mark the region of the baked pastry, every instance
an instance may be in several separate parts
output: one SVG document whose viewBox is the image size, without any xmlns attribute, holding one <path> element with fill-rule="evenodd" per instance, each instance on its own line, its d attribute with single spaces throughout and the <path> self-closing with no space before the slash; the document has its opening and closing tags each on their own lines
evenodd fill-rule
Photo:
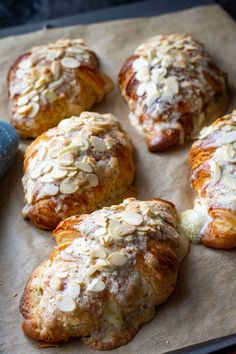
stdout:
<svg viewBox="0 0 236 354">
<path fill-rule="evenodd" d="M 204 46 L 186 34 L 177 34 L 159 35 L 148 40 L 137 48 L 133 55 L 126 60 L 119 74 L 119 82 L 122 94 L 128 103 L 131 112 L 129 117 L 132 124 L 145 138 L 148 148 L 152 152 L 157 152 L 181 143 L 191 138 L 207 118 L 216 118 L 224 114 L 227 104 L 227 76 L 216 65 L 205 51 Z"/>
<path fill-rule="evenodd" d="M 189 238 L 195 243 L 200 242 L 209 247 L 226 249 L 236 247 L 236 110 L 233 113 L 217 120 L 211 126 L 204 128 L 201 132 L 199 140 L 194 143 L 189 155 L 189 159 L 191 171 L 191 181 L 196 197 L 194 209 L 183 212 L 181 219 L 181 227 Z"/>
<path fill-rule="evenodd" d="M 25 319 L 22 325 L 23 331 L 33 339 L 51 343 L 65 341 L 72 337 L 80 337 L 88 345 L 99 350 L 108 350 L 125 344 L 130 341 L 142 324 L 152 319 L 155 314 L 155 307 L 166 300 L 175 287 L 179 263 L 178 252 L 180 242 L 179 235 L 176 230 L 177 220 L 176 209 L 172 203 L 158 199 L 153 199 L 149 201 L 139 201 L 133 198 L 125 199 L 122 204 L 98 210 L 89 215 L 73 216 L 61 222 L 54 232 L 54 236 L 60 244 L 51 255 L 49 260 L 42 263 L 34 270 L 27 283 L 20 304 L 20 310 Z"/>
<path fill-rule="evenodd" d="M 72 115 L 78 115 L 83 111 L 88 110 L 97 102 L 101 101 L 112 88 L 112 82 L 107 76 L 98 70 L 99 64 L 96 54 L 86 47 L 82 39 L 63 39 L 51 44 L 42 46 L 34 47 L 28 52 L 20 56 L 13 65 L 10 70 L 8 76 L 9 92 L 12 103 L 12 123 L 19 132 L 22 138 L 34 138 L 50 128 L 57 125 L 59 121 Z"/>
<path fill-rule="evenodd" d="M 31 220 L 36 226 L 46 229 L 54 229 L 62 219 L 72 215 L 90 212 L 113 202 L 115 198 L 133 195 L 133 191 L 129 190 L 134 178 L 133 148 L 127 134 L 122 129 L 116 118 L 110 114 L 100 114 L 92 112 L 84 112 L 78 117 L 72 117 L 61 121 L 57 127 L 51 129 L 44 133 L 28 146 L 25 153 L 23 184 L 25 195 L 25 206 L 23 210 L 23 215 Z"/>
</svg>

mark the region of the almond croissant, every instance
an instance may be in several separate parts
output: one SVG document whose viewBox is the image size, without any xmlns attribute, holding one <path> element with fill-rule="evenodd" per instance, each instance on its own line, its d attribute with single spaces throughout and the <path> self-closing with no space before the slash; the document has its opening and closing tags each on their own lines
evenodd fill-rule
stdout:
<svg viewBox="0 0 236 354">
<path fill-rule="evenodd" d="M 183 212 L 181 219 L 181 227 L 189 238 L 194 242 L 200 242 L 209 247 L 227 249 L 236 247 L 236 110 L 233 113 L 217 120 L 211 126 L 204 128 L 201 132 L 199 140 L 194 143 L 189 155 L 189 160 L 191 171 L 191 181 L 196 197 L 194 209 Z"/>
<path fill-rule="evenodd" d="M 20 56 L 11 68 L 8 75 L 9 92 L 12 103 L 12 123 L 19 132 L 22 138 L 35 138 L 45 131 L 57 125 L 63 119 L 74 115 L 78 115 L 83 111 L 88 110 L 97 102 L 101 101 L 112 88 L 112 82 L 107 76 L 98 70 L 99 64 L 96 54 L 86 47 L 82 39 L 63 39 L 51 44 L 37 47 L 33 47 L 30 51 Z"/>
<path fill-rule="evenodd" d="M 192 137 L 202 124 L 206 118 L 216 118 L 225 112 L 227 101 L 227 77 L 212 60 L 204 49 L 204 46 L 186 34 L 173 34 L 169 35 L 159 35 L 148 40 L 137 48 L 133 55 L 126 60 L 119 74 L 119 82 L 122 94 L 128 103 L 131 111 L 130 120 L 133 125 L 145 138 L 150 151 L 155 152 L 180 144 Z"/>
<path fill-rule="evenodd" d="M 51 255 L 49 260 L 44 262 L 35 269 L 27 282 L 20 304 L 20 309 L 25 319 L 22 325 L 23 331 L 31 338 L 49 343 L 65 341 L 72 337 L 79 337 L 88 345 L 99 350 L 107 350 L 126 344 L 136 333 L 140 326 L 154 317 L 156 305 L 165 301 L 174 289 L 179 265 L 179 253 L 181 246 L 181 239 L 176 230 L 177 220 L 176 209 L 172 203 L 158 199 L 153 199 L 149 201 L 139 201 L 133 198 L 125 199 L 122 204 L 98 210 L 89 215 L 73 216 L 61 222 L 53 234 L 60 244 Z M 189 249 L 185 244 L 184 257 Z"/>
</svg>

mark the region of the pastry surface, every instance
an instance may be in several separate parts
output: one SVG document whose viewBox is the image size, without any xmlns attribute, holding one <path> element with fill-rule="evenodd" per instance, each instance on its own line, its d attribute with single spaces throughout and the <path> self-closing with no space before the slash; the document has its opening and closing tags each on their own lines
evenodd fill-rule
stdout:
<svg viewBox="0 0 236 354">
<path fill-rule="evenodd" d="M 194 143 L 190 152 L 189 160 L 191 171 L 191 182 L 196 196 L 194 209 L 185 211 L 181 216 L 182 228 L 190 239 L 195 243 L 200 242 L 209 247 L 226 249 L 236 247 L 236 110 L 231 114 L 223 117 L 214 122 L 212 125 L 203 129 L 200 134 L 200 139 Z"/>
<path fill-rule="evenodd" d="M 25 319 L 22 325 L 24 332 L 34 339 L 46 342 L 57 342 L 66 341 L 72 337 L 80 337 L 88 345 L 99 350 L 109 350 L 129 342 L 142 324 L 152 319 L 155 315 L 155 307 L 166 300 L 175 287 L 179 263 L 180 237 L 176 230 L 177 222 L 176 209 L 172 203 L 158 199 L 154 199 L 147 201 L 139 201 L 133 198 L 127 198 L 119 205 L 115 205 L 98 210 L 90 214 L 79 216 L 73 216 L 61 222 L 53 233 L 59 245 L 51 255 L 49 260 L 44 262 L 34 270 L 27 283 L 20 304 L 20 309 Z"/>
<path fill-rule="evenodd" d="M 84 112 L 78 117 L 73 117 L 61 121 L 57 127 L 51 129 L 44 133 L 28 146 L 25 153 L 23 184 L 25 196 L 25 206 L 23 210 L 24 216 L 30 219 L 36 226 L 46 229 L 54 229 L 60 221 L 71 215 L 87 213 L 115 202 L 116 198 L 133 195 L 130 189 L 134 176 L 133 148 L 128 136 L 122 129 L 116 118 L 110 114 L 100 114 L 92 112 Z"/>
<path fill-rule="evenodd" d="M 99 64 L 96 54 L 87 47 L 82 39 L 63 39 L 51 44 L 37 47 L 34 47 L 28 52 L 19 57 L 11 68 L 8 75 L 9 94 L 12 101 L 12 123 L 19 132 L 22 138 L 35 138 L 48 129 L 56 126 L 60 120 L 74 115 L 78 115 L 83 111 L 89 110 L 95 103 L 101 101 L 112 88 L 112 82 L 107 76 L 98 70 Z"/>
<path fill-rule="evenodd" d="M 122 94 L 130 106 L 130 122 L 144 137 L 150 151 L 155 152 L 160 151 L 188 140 L 198 131 L 207 118 L 217 118 L 224 113 L 227 105 L 227 75 L 220 70 L 206 52 L 203 45 L 186 34 L 177 34 L 159 35 L 148 40 L 137 48 L 133 55 L 126 60 L 119 74 L 119 82 Z"/>
</svg>

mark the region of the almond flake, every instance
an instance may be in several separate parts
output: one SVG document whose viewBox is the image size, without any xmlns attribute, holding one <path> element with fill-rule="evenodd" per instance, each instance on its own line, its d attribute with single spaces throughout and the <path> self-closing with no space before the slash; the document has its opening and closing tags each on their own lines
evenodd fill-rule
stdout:
<svg viewBox="0 0 236 354">
<path fill-rule="evenodd" d="M 219 164 L 213 161 L 210 161 L 210 167 L 212 178 L 212 183 L 215 184 L 221 179 L 221 168 Z"/>
<path fill-rule="evenodd" d="M 58 160 L 60 165 L 67 166 L 69 166 L 73 164 L 74 162 L 74 155 L 70 153 L 65 153 L 67 154 L 64 154 L 60 156 L 59 156 Z"/>
<path fill-rule="evenodd" d="M 71 57 L 64 57 L 61 61 L 61 65 L 65 68 L 74 69 L 79 67 L 80 63 L 75 59 Z"/>
<path fill-rule="evenodd" d="M 47 173 L 41 177 L 41 182 L 50 183 L 50 182 L 54 182 L 54 180 L 51 175 L 52 174 Z"/>
<path fill-rule="evenodd" d="M 22 69 L 26 69 L 31 68 L 33 64 L 31 59 L 26 59 L 24 60 L 19 63 L 19 67 Z"/>
<path fill-rule="evenodd" d="M 145 66 L 141 68 L 137 71 L 136 75 L 136 79 L 141 82 L 148 82 L 150 79 L 150 72 L 148 67 Z"/>
<path fill-rule="evenodd" d="M 89 290 L 87 291 L 96 292 L 100 292 L 104 290 L 105 288 L 105 284 L 101 279 L 95 278 L 97 279 L 93 279 L 93 281 L 89 284 L 87 288 Z"/>
<path fill-rule="evenodd" d="M 78 186 L 78 181 L 75 181 L 77 180 L 72 178 L 68 178 L 64 180 L 63 180 L 60 186 L 60 191 L 65 194 L 70 194 L 76 192 L 77 188 L 78 190 L 79 184 Z"/>
<path fill-rule="evenodd" d="M 106 258 L 106 253 L 104 249 L 102 248 L 95 248 L 91 250 L 90 251 L 90 256 L 93 258 Z"/>
<path fill-rule="evenodd" d="M 59 278 L 66 278 L 68 275 L 68 271 L 63 271 L 59 272 L 57 271 L 55 275 Z"/>
<path fill-rule="evenodd" d="M 29 113 L 29 117 L 33 118 L 34 117 L 36 116 L 38 112 L 40 107 L 38 103 L 36 102 L 31 102 L 31 109 Z"/>
<path fill-rule="evenodd" d="M 42 192 L 44 195 L 48 195 L 53 196 L 57 194 L 59 190 L 58 186 L 57 186 L 53 184 L 45 184 L 42 190 Z"/>
<path fill-rule="evenodd" d="M 225 175 L 222 180 L 224 184 L 225 185 L 230 189 L 236 189 L 236 177 L 231 175 Z"/>
<path fill-rule="evenodd" d="M 88 174 L 87 177 L 87 179 L 91 187 L 95 187 L 99 184 L 99 180 L 97 176 L 94 174 Z"/>
<path fill-rule="evenodd" d="M 67 176 L 68 172 L 67 170 L 64 170 L 57 167 L 54 167 L 52 171 L 51 172 L 51 176 L 55 179 L 61 179 Z"/>
<path fill-rule="evenodd" d="M 232 144 L 228 144 L 226 147 L 226 151 L 229 158 L 229 159 L 233 159 L 235 155 L 235 150 L 233 148 Z"/>
<path fill-rule="evenodd" d="M 21 95 L 25 95 L 31 91 L 33 90 L 33 86 L 31 83 L 29 86 L 25 87 L 25 88 L 21 93 Z"/>
<path fill-rule="evenodd" d="M 47 152 L 47 148 L 44 146 L 42 144 L 37 152 L 37 156 L 36 154 L 38 160 L 43 160 L 45 157 Z"/>
<path fill-rule="evenodd" d="M 19 69 L 18 69 L 15 74 L 18 79 L 23 79 L 25 75 L 25 72 L 23 70 Z"/>
<path fill-rule="evenodd" d="M 109 224 L 108 231 L 109 234 L 112 238 L 117 239 L 118 239 L 124 236 L 132 234 L 134 231 L 135 233 L 135 227 L 132 225 L 118 223 L 120 222 L 113 220 L 111 220 Z"/>
<path fill-rule="evenodd" d="M 83 162 L 79 162 L 75 165 L 82 171 L 87 172 L 92 172 L 93 170 L 92 166 L 90 164 Z"/>
<path fill-rule="evenodd" d="M 63 312 L 72 312 L 76 307 L 76 305 L 73 299 L 68 296 L 65 296 L 61 298 L 61 299 L 57 301 L 57 305 L 58 309 L 62 311 Z"/>
<path fill-rule="evenodd" d="M 42 173 L 44 174 L 50 172 L 52 169 L 53 168 L 52 165 L 48 164 L 42 169 Z"/>
<path fill-rule="evenodd" d="M 137 58 L 134 62 L 133 61 L 132 67 L 135 68 L 133 69 L 137 71 L 143 68 L 143 67 L 147 67 L 149 66 L 149 62 L 142 57 Z"/>
<path fill-rule="evenodd" d="M 138 85 L 137 91 L 137 95 L 140 97 L 144 95 L 146 91 L 146 83 L 142 83 Z"/>
<path fill-rule="evenodd" d="M 104 152 L 106 149 L 106 145 L 104 140 L 96 136 L 91 136 L 91 140 L 93 145 L 96 151 L 97 150 L 99 152 Z"/>
<path fill-rule="evenodd" d="M 22 106 L 27 105 L 29 101 L 28 97 L 24 96 L 22 96 L 18 98 L 17 102 L 17 106 Z"/>
<path fill-rule="evenodd" d="M 121 266 L 125 264 L 127 262 L 128 258 L 127 256 L 122 254 L 119 252 L 114 252 L 109 255 L 107 259 L 111 265 L 117 266 Z"/>
<path fill-rule="evenodd" d="M 57 290 L 59 289 L 61 285 L 61 281 L 57 278 L 54 277 L 50 279 L 49 285 L 53 290 Z"/>
<path fill-rule="evenodd" d="M 49 88 L 54 89 L 55 89 L 61 86 L 64 82 L 65 81 L 63 77 L 62 76 L 59 80 L 53 81 L 49 84 Z"/>
<path fill-rule="evenodd" d="M 49 154 L 51 157 L 55 157 L 58 155 L 54 155 L 52 152 L 55 150 L 59 150 L 62 149 L 63 145 L 63 140 L 60 138 L 54 137 L 54 138 L 50 140 L 48 146 Z"/>
<path fill-rule="evenodd" d="M 130 211 L 128 212 L 123 212 L 122 215 L 122 219 L 126 222 L 131 225 L 133 225 L 137 226 L 143 223 L 143 217 L 142 215 L 135 212 Z"/>
<path fill-rule="evenodd" d="M 79 296 L 80 292 L 80 285 L 78 283 L 72 282 L 70 282 L 66 290 L 66 294 L 73 299 L 75 299 Z"/>
<path fill-rule="evenodd" d="M 47 58 L 50 62 L 51 61 L 55 60 L 58 56 L 58 52 L 54 51 L 49 51 L 47 54 Z"/>
<path fill-rule="evenodd" d="M 29 112 L 30 112 L 31 109 L 31 105 L 29 104 L 27 105 L 25 105 L 18 108 L 17 111 L 19 114 L 25 115 Z"/>
<path fill-rule="evenodd" d="M 43 86 L 46 82 L 47 81 L 43 78 L 45 77 L 42 77 L 36 81 L 34 86 L 36 87 L 34 88 L 38 88 L 37 89 Z"/>
<path fill-rule="evenodd" d="M 51 65 L 51 70 L 53 74 L 56 78 L 58 78 L 60 73 L 60 65 L 57 61 L 53 61 Z"/>
<path fill-rule="evenodd" d="M 41 168 L 38 168 L 34 169 L 30 175 L 30 176 L 32 179 L 36 179 L 40 176 L 41 176 L 42 171 Z"/>
</svg>

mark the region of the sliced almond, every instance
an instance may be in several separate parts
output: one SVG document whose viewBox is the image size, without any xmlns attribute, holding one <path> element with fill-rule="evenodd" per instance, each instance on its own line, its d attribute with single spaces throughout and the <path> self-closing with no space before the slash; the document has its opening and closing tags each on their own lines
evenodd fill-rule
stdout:
<svg viewBox="0 0 236 354">
<path fill-rule="evenodd" d="M 37 153 L 37 159 L 39 160 L 43 160 L 45 157 L 47 153 L 47 148 L 45 146 L 41 145 Z"/>
<path fill-rule="evenodd" d="M 23 79 L 25 75 L 25 74 L 24 70 L 18 69 L 15 74 L 18 79 Z"/>
<path fill-rule="evenodd" d="M 49 88 L 53 89 L 57 89 L 59 87 L 64 83 L 65 80 L 62 76 L 61 78 L 55 81 L 53 81 L 49 84 Z"/>
<path fill-rule="evenodd" d="M 77 174 L 77 170 L 71 171 L 69 172 L 67 169 L 67 173 L 68 177 L 72 177 L 76 175 Z"/>
<path fill-rule="evenodd" d="M 97 176 L 94 174 L 89 174 L 87 175 L 87 179 L 89 183 L 89 184 L 91 187 L 95 187 L 99 184 L 99 180 Z"/>
<path fill-rule="evenodd" d="M 42 173 L 43 174 L 50 172 L 52 169 L 53 168 L 52 165 L 48 164 L 47 165 L 46 164 L 44 168 L 43 166 Z"/>
<path fill-rule="evenodd" d="M 34 117 L 36 116 L 39 111 L 40 106 L 39 105 L 37 102 L 31 102 L 31 109 L 29 113 L 29 117 L 33 118 Z"/>
<path fill-rule="evenodd" d="M 66 290 L 66 294 L 73 299 L 76 299 L 80 294 L 80 285 L 78 283 L 72 282 L 70 282 Z"/>
<path fill-rule="evenodd" d="M 105 288 L 105 284 L 101 279 L 97 278 L 96 279 L 92 279 L 94 280 L 89 284 L 87 288 L 89 290 L 87 291 L 96 292 L 100 292 L 104 290 Z"/>
<path fill-rule="evenodd" d="M 61 61 L 61 65 L 65 68 L 73 69 L 78 68 L 80 64 L 75 58 L 69 57 L 64 57 Z"/>
<path fill-rule="evenodd" d="M 89 164 L 85 162 L 77 162 L 76 166 L 82 171 L 87 172 L 92 172 L 93 170 L 92 166 Z"/>
<path fill-rule="evenodd" d="M 133 225 L 138 226 L 142 224 L 144 220 L 143 221 L 143 216 L 141 214 L 131 211 L 127 212 L 123 212 L 122 215 L 122 219 L 127 223 L 131 225 Z"/>
<path fill-rule="evenodd" d="M 79 185 L 77 180 L 72 178 L 68 178 L 64 180 L 63 180 L 60 186 L 60 191 L 65 194 L 70 194 L 76 192 L 77 188 L 78 190 Z"/>
<path fill-rule="evenodd" d="M 70 153 L 65 153 L 67 154 L 60 155 L 58 159 L 59 164 L 65 166 L 69 166 L 73 164 L 74 162 L 74 155 Z"/>
<path fill-rule="evenodd" d="M 104 152 L 106 149 L 106 144 L 104 140 L 96 136 L 91 136 L 91 140 L 93 145 L 96 151 L 97 150 L 99 152 Z"/>
<path fill-rule="evenodd" d="M 17 102 L 17 106 L 22 106 L 27 105 L 29 101 L 28 97 L 24 96 L 22 96 L 18 98 Z"/>
<path fill-rule="evenodd" d="M 236 153 L 236 152 L 233 147 L 232 144 L 228 144 L 226 147 L 226 151 L 229 158 L 229 159 L 233 159 Z"/>
<path fill-rule="evenodd" d="M 22 115 L 25 115 L 31 111 L 31 105 L 30 104 L 22 106 L 17 109 L 17 112 Z"/>
<path fill-rule="evenodd" d="M 47 83 L 44 77 L 42 77 L 36 81 L 34 85 L 35 88 L 37 89 L 41 87 Z"/>
<path fill-rule="evenodd" d="M 19 67 L 22 69 L 27 69 L 31 68 L 33 64 L 31 59 L 26 59 L 24 60 L 19 63 Z"/>
<path fill-rule="evenodd" d="M 102 248 L 95 248 L 91 250 L 90 251 L 90 256 L 93 258 L 106 258 L 106 253 L 104 249 Z"/>
<path fill-rule="evenodd" d="M 27 86 L 26 86 L 22 92 L 21 91 L 21 95 L 25 95 L 32 91 L 33 90 L 34 92 L 33 87 L 33 85 L 31 84 Z M 37 95 L 37 92 L 36 93 Z"/>
<path fill-rule="evenodd" d="M 57 157 L 58 155 L 58 154 L 63 147 L 63 141 L 62 139 L 58 137 L 55 137 L 49 141 L 48 147 L 49 155 L 52 157 Z"/>
<path fill-rule="evenodd" d="M 43 91 L 42 95 L 43 95 L 45 99 L 51 102 L 55 101 L 58 97 L 57 93 L 51 89 L 46 89 L 48 90 Z"/>
<path fill-rule="evenodd" d="M 116 266 L 121 266 L 125 264 L 127 262 L 128 258 L 126 255 L 122 254 L 119 252 L 114 252 L 109 255 L 107 259 L 110 264 Z"/>
<path fill-rule="evenodd" d="M 215 184 L 221 179 L 221 168 L 219 164 L 214 161 L 210 161 L 210 167 L 212 178 L 212 183 Z"/>
<path fill-rule="evenodd" d="M 54 61 L 58 56 L 58 52 L 50 50 L 47 54 L 47 59 L 50 61 Z"/>
<path fill-rule="evenodd" d="M 32 100 L 32 101 L 37 102 L 39 101 L 39 95 L 37 95 L 33 97 Z"/>
<path fill-rule="evenodd" d="M 61 281 L 57 278 L 53 277 L 50 279 L 49 285 L 53 290 L 57 290 L 60 288 L 61 284 Z"/>
<path fill-rule="evenodd" d="M 108 231 L 109 234 L 112 238 L 117 239 L 118 239 L 124 236 L 132 234 L 134 231 L 135 233 L 135 227 L 132 225 L 118 223 L 120 222 L 113 220 L 111 220 L 109 224 Z"/>
<path fill-rule="evenodd" d="M 144 67 L 148 67 L 149 63 L 147 60 L 142 57 L 137 58 L 134 62 L 133 61 L 132 67 L 135 68 L 133 69 L 137 71 L 143 68 Z"/>
<path fill-rule="evenodd" d="M 56 274 L 56 275 L 58 278 L 62 278 L 62 279 L 67 277 L 68 275 L 68 271 L 59 271 L 61 272 L 57 271 Z"/>
<path fill-rule="evenodd" d="M 53 61 L 51 65 L 51 70 L 53 74 L 56 78 L 58 78 L 60 73 L 60 65 L 57 61 Z"/>
<path fill-rule="evenodd" d="M 67 176 L 68 172 L 67 170 L 64 170 L 57 167 L 54 167 L 52 171 L 51 172 L 51 176 L 55 179 L 61 179 Z"/>
<path fill-rule="evenodd" d="M 136 79 L 141 82 L 147 82 L 149 81 L 151 77 L 150 76 L 150 71 L 148 67 L 146 66 L 141 67 L 137 72 L 136 75 Z"/>
<path fill-rule="evenodd" d="M 62 311 L 63 312 L 72 312 L 76 307 L 75 301 L 70 297 L 68 296 L 64 296 L 64 297 L 57 301 L 57 305 L 58 309 Z"/>
<path fill-rule="evenodd" d="M 50 183 L 46 184 L 43 187 L 42 192 L 44 195 L 48 195 L 53 196 L 57 194 L 59 190 L 58 186 L 57 186 L 53 184 L 48 184 Z"/>
<path fill-rule="evenodd" d="M 36 179 L 41 176 L 42 170 L 39 166 L 38 168 L 36 168 L 31 172 L 30 176 L 32 179 Z"/>
<path fill-rule="evenodd" d="M 46 182 L 47 183 L 54 182 L 54 180 L 51 175 L 50 173 L 48 173 L 44 174 L 41 178 L 41 182 Z"/>
<path fill-rule="evenodd" d="M 236 177 L 232 175 L 224 175 L 222 179 L 222 180 L 224 184 L 225 185 L 230 189 L 236 189 Z"/>
</svg>

